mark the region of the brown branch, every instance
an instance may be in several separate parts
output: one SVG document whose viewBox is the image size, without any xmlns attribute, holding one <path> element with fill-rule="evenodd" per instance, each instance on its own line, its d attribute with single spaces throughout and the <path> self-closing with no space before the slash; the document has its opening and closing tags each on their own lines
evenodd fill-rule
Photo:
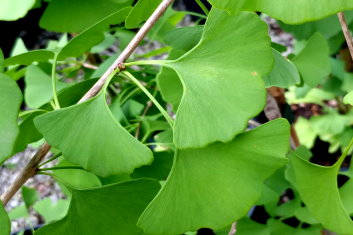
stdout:
<svg viewBox="0 0 353 235">
<path fill-rule="evenodd" d="M 123 64 L 134 51 L 152 27 L 164 13 L 174 0 L 163 0 L 163 2 L 159 5 L 155 11 L 146 22 L 117 59 L 108 69 L 90 90 L 82 97 L 78 103 L 84 102 L 93 97 L 101 90 L 108 78 L 111 73 L 121 64 Z M 21 171 L 14 181 L 6 191 L 1 196 L 4 207 L 9 201 L 22 186 L 27 180 L 35 175 L 39 165 L 51 148 L 48 143 L 44 143 L 26 166 Z"/>
<path fill-rule="evenodd" d="M 343 33 L 345 37 L 352 59 L 353 61 L 353 42 L 352 35 L 351 35 L 346 22 L 345 17 L 343 12 L 339 12 L 338 15 L 339 20 L 342 28 Z"/>
</svg>

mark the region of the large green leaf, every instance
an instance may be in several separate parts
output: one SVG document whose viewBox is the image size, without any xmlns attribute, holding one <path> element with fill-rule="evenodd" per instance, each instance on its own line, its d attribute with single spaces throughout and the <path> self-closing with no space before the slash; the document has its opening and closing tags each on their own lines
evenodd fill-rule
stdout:
<svg viewBox="0 0 353 235">
<path fill-rule="evenodd" d="M 139 180 L 129 181 L 89 190 L 78 190 L 72 189 L 72 197 L 68 214 L 61 220 L 43 227 L 34 233 L 37 235 L 45 234 L 56 235 L 68 234 L 73 235 L 94 235 L 98 234 L 105 235 L 117 234 L 126 235 L 133 235 L 142 234 L 142 232 L 136 225 L 137 220 L 142 212 L 158 191 L 160 186 L 157 181 L 149 179 L 141 179 Z"/>
<path fill-rule="evenodd" d="M 299 73 L 297 69 L 292 63 L 292 62 L 282 56 L 277 50 L 273 49 L 272 50 L 275 61 L 274 66 L 270 74 L 264 77 L 266 87 L 276 86 L 278 87 L 287 88 L 290 86 L 295 85 L 300 83 L 301 81 Z"/>
<path fill-rule="evenodd" d="M 344 234 L 348 235 L 353 234 L 353 223 L 342 202 L 338 188 L 337 181 L 337 175 L 340 169 L 341 164 L 345 157 L 343 156 L 338 160 L 334 166 L 328 167 L 319 166 L 302 159 L 297 153 L 294 152 L 289 155 L 290 163 L 287 172 L 287 177 L 296 188 L 298 191 L 303 201 L 313 216 L 326 228 L 340 234 Z"/>
<path fill-rule="evenodd" d="M 178 148 L 201 147 L 216 141 L 228 142 L 237 134 L 244 130 L 249 119 L 255 116 L 262 110 L 265 103 L 265 90 L 261 75 L 268 73 L 271 69 L 273 60 L 267 26 L 256 14 L 245 12 L 234 15 L 228 15 L 224 10 L 213 9 L 208 18 L 201 41 L 196 47 L 180 58 L 166 64 L 177 72 L 184 86 L 184 93 L 177 114 L 175 124 L 174 141 Z"/>
<path fill-rule="evenodd" d="M 236 136 L 230 143 L 215 143 L 201 149 L 178 150 L 175 160 L 174 165 L 165 185 L 157 196 L 144 212 L 137 224 L 149 234 L 180 234 L 187 231 L 193 231 L 203 227 L 215 229 L 221 229 L 244 216 L 260 197 L 263 181 L 272 174 L 286 162 L 285 156 L 289 147 L 289 125 L 285 119 L 278 119 L 255 129 Z"/>
<path fill-rule="evenodd" d="M 0 201 L 0 231 L 0 235 L 10 235 L 11 231 L 11 225 L 10 220 L 4 208 L 3 207 L 2 203 Z"/>
<path fill-rule="evenodd" d="M 138 28 L 142 22 L 147 20 L 162 1 L 163 0 L 139 0 L 134 7 L 126 19 L 125 24 L 126 29 Z"/>
<path fill-rule="evenodd" d="M 314 87 L 319 84 L 321 80 L 330 74 L 331 70 L 331 66 L 329 54 L 329 48 L 326 39 L 319 33 L 315 33 L 307 42 L 306 46 L 302 49 L 298 55 L 292 60 L 295 65 L 299 71 L 305 83 L 311 87 Z"/>
<path fill-rule="evenodd" d="M 18 19 L 24 17 L 27 13 L 33 6 L 35 4 L 36 0 L 2 0 L 1 2 L 0 15 L 0 20 L 11 21 L 17 20 Z"/>
<path fill-rule="evenodd" d="M 63 155 L 67 160 L 77 164 L 101 176 L 107 176 L 115 174 L 130 173 L 136 168 L 151 162 L 153 157 L 151 151 L 127 132 L 113 117 L 105 100 L 105 94 L 103 91 L 100 95 L 84 103 L 80 104 L 39 116 L 35 120 L 35 124 L 38 129 L 44 136 L 50 145 L 59 149 L 63 152 Z"/>
<path fill-rule="evenodd" d="M 25 80 L 26 86 L 24 94 L 26 104 L 31 108 L 38 108 L 43 105 L 50 101 L 53 97 L 52 86 L 52 78 L 39 68 L 38 66 L 32 65 L 27 68 L 26 73 Z M 56 81 L 57 85 L 57 91 L 61 90 L 70 84 Z"/>
<path fill-rule="evenodd" d="M 105 39 L 104 32 L 108 30 L 110 25 L 114 24 L 118 24 L 123 22 L 129 13 L 131 9 L 130 7 L 121 10 L 115 11 L 111 14 L 105 17 L 75 37 L 66 44 L 60 51 L 58 57 L 59 60 L 63 60 L 67 57 L 75 57 L 79 56 L 83 53 L 99 43 Z"/>
<path fill-rule="evenodd" d="M 106 0 L 74 0 L 76 1 L 68 0 L 52 0 L 43 15 L 40 22 L 40 26 L 50 31 L 63 32 L 80 32 L 84 30 L 102 19 L 107 16 L 127 6 L 131 6 L 133 0 L 120 1 Z"/>
<path fill-rule="evenodd" d="M 22 102 L 22 94 L 16 82 L 10 78 L 3 74 L 0 74 L 0 128 L 0 165 L 10 156 L 14 147 L 15 143 L 19 130 L 17 123 L 17 119 L 20 106 Z"/>
<path fill-rule="evenodd" d="M 317 20 L 344 10 L 353 9 L 353 0 L 303 0 L 300 1 L 296 0 L 275 0 L 277 1 L 269 0 L 236 0 L 238 1 L 230 0 L 207 0 L 216 7 L 227 10 L 232 13 L 240 11 L 258 11 L 263 12 L 274 18 L 285 22 L 289 24 L 297 24 L 302 23 L 308 21 L 312 21 Z"/>
</svg>

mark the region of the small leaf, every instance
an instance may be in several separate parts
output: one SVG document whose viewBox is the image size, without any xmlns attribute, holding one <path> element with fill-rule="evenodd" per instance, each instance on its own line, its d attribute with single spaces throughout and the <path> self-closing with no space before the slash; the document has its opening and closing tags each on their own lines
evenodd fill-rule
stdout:
<svg viewBox="0 0 353 235">
<path fill-rule="evenodd" d="M 292 61 L 297 68 L 301 75 L 305 83 L 311 87 L 314 87 L 320 83 L 322 79 L 329 75 L 331 71 L 331 66 L 329 54 L 329 48 L 326 40 L 320 33 L 315 33 L 307 42 L 306 46 L 301 51 Z"/>
<path fill-rule="evenodd" d="M 95 0 L 52 0 L 49 5 L 46 9 L 40 21 L 40 26 L 45 29 L 51 31 L 68 33 L 66 32 L 80 32 L 84 30 L 102 19 L 108 15 L 120 10 L 127 6 L 131 6 L 133 0 L 127 0 L 123 2 L 119 1 Z"/>
<path fill-rule="evenodd" d="M 353 91 L 352 91 L 348 93 L 344 98 L 343 102 L 346 104 L 348 104 L 353 105 Z"/>
<path fill-rule="evenodd" d="M 0 74 L 0 128 L 0 165 L 10 156 L 11 156 L 19 130 L 17 119 L 21 103 L 22 103 L 22 94 L 16 82 L 10 78 L 3 74 Z"/>
<path fill-rule="evenodd" d="M 271 68 L 273 60 L 266 24 L 254 13 L 243 12 L 235 15 L 229 15 L 224 11 L 213 9 L 208 18 L 201 41 L 196 47 L 180 58 L 167 64 L 177 72 L 184 86 L 184 94 L 177 113 L 174 131 L 174 140 L 177 148 L 203 147 L 210 143 L 217 141 L 227 142 L 246 128 L 248 120 L 258 114 L 263 109 L 265 102 L 265 89 L 261 76 L 269 72 Z"/>
<path fill-rule="evenodd" d="M 63 219 L 43 227 L 36 231 L 36 235 L 46 234 L 55 235 L 69 234 L 76 235 L 83 234 L 88 235 L 103 234 L 116 234 L 129 235 L 142 234 L 142 231 L 135 225 L 138 219 L 143 210 L 152 199 L 158 191 L 160 187 L 158 181 L 147 179 L 136 180 L 124 182 L 90 190 L 78 190 L 72 189 L 72 197 L 69 210 L 67 214 Z"/>
<path fill-rule="evenodd" d="M 3 73 L 5 68 L 4 60 L 4 56 L 2 51 L 0 47 L 0 73 Z"/>
<path fill-rule="evenodd" d="M 46 223 L 48 224 L 53 221 L 58 220 L 64 217 L 66 214 L 68 210 L 69 206 L 69 200 L 59 200 L 55 202 L 53 202 L 50 198 L 46 198 L 42 200 L 33 205 L 34 210 L 38 212 L 41 216 L 43 216 Z"/>
<path fill-rule="evenodd" d="M 10 220 L 4 208 L 3 207 L 2 202 L 0 202 L 0 231 L 0 235 L 10 235 L 11 231 L 11 225 Z"/>
<path fill-rule="evenodd" d="M 275 60 L 274 66 L 270 74 L 264 77 L 266 87 L 276 86 L 277 87 L 287 88 L 293 85 L 301 84 L 300 83 L 301 81 L 300 76 L 297 69 L 292 63 L 292 62 L 282 56 L 277 50 L 273 49 L 272 48 L 272 52 Z"/>
<path fill-rule="evenodd" d="M 26 104 L 31 108 L 35 109 L 40 107 L 48 102 L 53 98 L 52 89 L 52 78 L 39 68 L 38 66 L 32 65 L 27 68 L 26 73 L 25 80 L 26 86 L 24 94 Z M 57 81 L 57 92 L 68 86 L 70 84 Z"/>
<path fill-rule="evenodd" d="M 127 18 L 126 17 L 125 26 L 128 29 L 139 28 L 140 24 L 148 19 L 162 1 L 163 0 L 139 0 L 131 11 Z"/>
<path fill-rule="evenodd" d="M 272 218 L 268 220 L 268 225 L 267 225 L 272 235 L 284 235 L 282 234 L 289 235 L 319 235 L 323 234 L 321 232 L 322 228 L 319 226 L 313 226 L 305 229 L 297 228 L 292 227 L 278 220 L 272 219 Z"/>
<path fill-rule="evenodd" d="M 129 134 L 113 117 L 105 100 L 105 94 L 103 91 L 100 95 L 84 103 L 76 105 L 46 114 L 40 116 L 35 119 L 35 124 L 38 129 L 44 136 L 50 145 L 59 149 L 63 152 L 63 156 L 70 162 L 75 163 L 100 176 L 107 176 L 115 174 L 130 173 L 136 168 L 149 163 L 152 161 L 152 154 L 149 149 Z"/>
<path fill-rule="evenodd" d="M 63 60 L 68 57 L 75 57 L 79 56 L 83 53 L 104 40 L 105 39 L 104 32 L 108 30 L 110 25 L 114 24 L 118 24 L 123 22 L 130 11 L 131 8 L 124 8 L 113 13 L 102 19 L 75 37 L 66 44 L 60 51 L 58 57 L 59 60 Z"/>
<path fill-rule="evenodd" d="M 38 192 L 35 189 L 27 187 L 28 186 L 22 186 L 21 190 L 23 199 L 25 204 L 27 208 L 31 207 L 35 202 L 39 200 L 39 196 Z"/>
<path fill-rule="evenodd" d="M 168 45 L 172 47 L 173 49 L 182 50 L 186 52 L 187 51 L 191 50 L 200 40 L 202 36 L 203 28 L 203 26 L 188 26 L 190 27 L 176 28 L 167 32 L 166 33 L 164 37 L 164 42 Z"/>
<path fill-rule="evenodd" d="M 321 1 L 313 0 L 300 1 L 294 0 L 254 0 L 250 1 L 246 0 L 240 0 L 236 1 L 232 0 L 207 0 L 216 7 L 223 9 L 227 9 L 229 12 L 234 13 L 240 11 L 258 11 L 263 12 L 272 17 L 280 20 L 288 24 L 299 24 L 308 21 L 312 21 L 324 18 L 328 16 L 344 10 L 353 9 L 353 0 L 338 0 L 334 1 L 328 0 L 319 0 Z"/>
<path fill-rule="evenodd" d="M 255 129 L 239 135 L 229 143 L 215 143 L 201 149 L 190 149 L 178 151 L 172 170 L 164 186 L 160 192 L 144 212 L 139 220 L 138 225 L 143 228 L 146 233 L 156 235 L 181 234 L 187 231 L 194 231 L 201 228 L 221 229 L 244 216 L 261 196 L 261 188 L 264 181 L 287 161 L 285 157 L 289 147 L 289 125 L 285 119 L 278 119 Z"/>
<path fill-rule="evenodd" d="M 16 65 L 29 65 L 36 61 L 37 62 L 46 62 L 50 59 L 53 59 L 55 54 L 53 51 L 49 50 L 43 50 L 45 49 L 41 50 L 35 50 L 17 55 L 9 58 L 5 60 L 5 66 Z"/>
<path fill-rule="evenodd" d="M 253 221 L 247 218 L 245 218 L 238 221 L 237 220 L 236 230 L 236 234 L 239 235 L 270 235 L 270 232 L 267 226 Z"/>
<path fill-rule="evenodd" d="M 297 153 L 294 152 L 289 155 L 290 163 L 287 172 L 287 177 L 292 184 L 296 187 L 303 201 L 313 216 L 326 228 L 340 234 L 353 234 L 353 222 L 349 216 L 343 205 L 338 188 L 337 181 L 337 174 L 345 157 L 341 157 L 336 164 L 330 167 L 325 167 L 313 164 L 299 157 Z"/>
<path fill-rule="evenodd" d="M 30 9 L 32 8 L 36 1 L 34 0 L 2 0 L 1 2 L 0 15 L 0 20 L 9 21 L 14 21 L 25 16 Z"/>
</svg>

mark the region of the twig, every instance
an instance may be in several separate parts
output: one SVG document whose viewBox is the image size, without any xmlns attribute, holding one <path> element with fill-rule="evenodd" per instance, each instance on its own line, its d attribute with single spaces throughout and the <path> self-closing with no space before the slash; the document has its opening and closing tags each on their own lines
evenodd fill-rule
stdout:
<svg viewBox="0 0 353 235">
<path fill-rule="evenodd" d="M 353 60 L 353 42 L 352 35 L 351 35 L 346 22 L 345 17 L 343 12 L 339 12 L 338 15 L 338 16 L 342 29 L 344 35 L 349 49 L 352 60 Z"/>
<path fill-rule="evenodd" d="M 174 0 L 163 0 L 163 1 L 154 12 L 128 45 L 118 58 L 108 69 L 92 88 L 84 95 L 78 103 L 82 103 L 95 96 L 102 88 L 109 77 L 110 74 L 121 64 L 123 64 L 134 51 L 152 27 L 157 21 L 164 13 Z M 8 202 L 27 180 L 35 175 L 39 164 L 44 158 L 51 148 L 48 143 L 44 143 L 26 166 L 22 170 L 16 178 L 15 180 L 3 194 L 2 193 L 1 199 L 5 207 Z"/>
</svg>

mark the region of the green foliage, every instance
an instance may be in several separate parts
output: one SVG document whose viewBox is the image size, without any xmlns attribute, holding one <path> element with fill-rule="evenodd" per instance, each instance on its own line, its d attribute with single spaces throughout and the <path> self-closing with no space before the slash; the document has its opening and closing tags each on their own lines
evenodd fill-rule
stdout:
<svg viewBox="0 0 353 235">
<path fill-rule="evenodd" d="M 1 112 L 0 121 L 0 139 L 1 143 L 0 148 L 0 163 L 2 163 L 11 155 L 16 139 L 19 129 L 17 123 L 17 118 L 20 106 L 22 102 L 22 94 L 20 90 L 15 81 L 3 74 L 0 74 L 0 114 Z"/>
<path fill-rule="evenodd" d="M 11 21 L 13 21 L 18 19 L 24 17 L 27 13 L 34 5 L 36 1 L 37 0 L 4 0 L 1 2 L 2 6 L 0 9 L 0 20 Z"/>
<path fill-rule="evenodd" d="M 135 225 L 139 216 L 144 209 L 153 198 L 160 188 L 158 182 L 148 179 L 140 179 L 136 180 L 114 184 L 100 188 L 88 190 L 81 190 L 71 189 L 72 197 L 69 210 L 66 216 L 62 219 L 46 226 L 36 231 L 35 235 L 50 234 L 54 235 L 58 234 L 113 234 L 141 234 L 141 230 Z"/>
<path fill-rule="evenodd" d="M 305 1 L 289 0 L 279 0 L 275 1 L 269 0 L 255 0 L 251 1 L 243 0 L 238 1 L 228 0 L 208 0 L 215 6 L 233 13 L 240 11 L 258 11 L 263 12 L 274 18 L 282 21 L 289 24 L 297 24 L 309 21 L 317 20 L 344 10 L 351 9 L 353 8 L 353 0 L 338 0 L 334 2 L 327 0 L 309 0 Z"/>
<path fill-rule="evenodd" d="M 125 64 L 127 72 L 110 67 L 133 38 L 137 31 L 162 1 L 158 0 L 51 0 L 39 23 L 44 29 L 64 33 L 59 40 L 51 40 L 41 49 L 28 51 L 22 39 L 17 38 L 9 58 L 5 58 L 0 48 L 0 167 L 11 167 L 5 161 L 12 155 L 22 151 L 29 145 L 36 147 L 45 141 L 52 147 L 50 159 L 39 165 L 36 173 L 48 175 L 58 183 L 66 198 L 53 201 L 49 198 L 40 199 L 37 190 L 22 186 L 23 203 L 7 213 L 0 204 L 0 234 L 10 234 L 10 220 L 24 218 L 27 223 L 33 210 L 41 215 L 46 224 L 34 234 L 151 234 L 196 234 L 199 228 L 212 228 L 217 235 L 228 234 L 232 223 L 236 222 L 237 235 L 277 235 L 288 234 L 319 235 L 325 228 L 340 234 L 353 235 L 353 223 L 350 217 L 353 213 L 353 168 L 349 162 L 344 160 L 349 153 L 353 134 L 353 74 L 340 24 L 335 13 L 353 8 L 353 0 L 272 1 L 268 0 L 208 0 L 214 7 L 205 15 L 168 8 L 154 25 Z M 282 30 L 292 33 L 294 48 L 271 42 L 267 26 L 262 18 L 266 15 L 283 21 L 278 23 Z M 4 1 L 5 6 L 0 11 L 0 17 L 21 17 L 34 6 L 32 1 Z M 108 70 L 112 72 L 93 98 L 83 102 L 78 102 Z M 266 93 L 274 95 L 281 110 L 280 115 L 271 104 L 265 108 Z M 254 221 L 258 206 L 268 214 L 261 224 Z M 286 117 L 267 122 L 261 118 L 263 113 Z M 353 29 L 353 11 L 345 11 L 348 28 Z M 199 18 L 194 23 L 185 25 L 184 17 L 189 14 Z M 317 156 L 317 149 L 323 150 L 326 144 L 329 152 Z M 295 147 L 297 135 L 302 146 Z M 293 150 L 287 156 L 290 140 Z M 343 176 L 349 179 L 340 187 Z M 342 157 L 336 162 L 332 161 L 343 152 Z M 282 32 L 276 28 L 270 34 Z M 42 1 L 36 1 L 36 8 Z M 200 1 L 195 1 L 204 9 Z"/>
<path fill-rule="evenodd" d="M 262 126 L 254 130 L 239 135 L 232 141 L 226 144 L 216 143 L 201 149 L 194 149 L 177 151 L 175 162 L 170 176 L 161 191 L 155 199 L 147 208 L 139 220 L 139 225 L 149 234 L 180 234 L 187 231 L 192 231 L 201 227 L 222 228 L 244 216 L 251 207 L 260 197 L 261 191 L 258 190 L 263 181 L 286 162 L 285 155 L 288 150 L 289 127 L 286 120 L 280 119 Z M 207 205 L 207 209 L 202 209 L 202 205 Z"/>
</svg>

